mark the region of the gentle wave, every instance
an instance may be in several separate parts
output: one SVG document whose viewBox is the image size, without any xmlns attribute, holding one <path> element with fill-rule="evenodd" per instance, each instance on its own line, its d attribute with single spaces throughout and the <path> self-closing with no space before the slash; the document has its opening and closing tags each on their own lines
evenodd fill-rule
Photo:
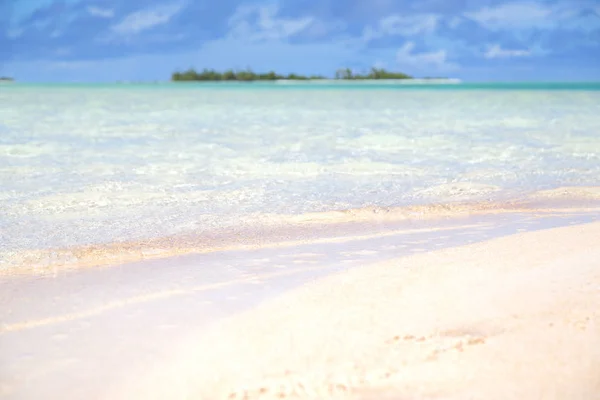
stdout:
<svg viewBox="0 0 600 400">
<path fill-rule="evenodd" d="M 296 246 L 301 244 L 339 242 L 372 236 L 376 237 L 404 229 L 431 228 L 444 230 L 444 224 L 459 220 L 466 221 L 480 217 L 522 215 L 534 219 L 541 216 L 600 218 L 600 187 L 564 188 L 532 193 L 528 197 L 499 202 L 488 201 L 417 205 L 402 207 L 369 207 L 299 214 L 258 213 L 230 220 L 228 224 L 221 223 L 212 226 L 192 224 L 184 230 L 169 232 L 164 230 L 139 240 L 131 236 L 119 240 L 94 243 L 8 251 L 0 251 L 0 274 L 55 273 L 57 269 L 65 269 L 116 264 L 188 254 L 274 247 Z"/>
</svg>

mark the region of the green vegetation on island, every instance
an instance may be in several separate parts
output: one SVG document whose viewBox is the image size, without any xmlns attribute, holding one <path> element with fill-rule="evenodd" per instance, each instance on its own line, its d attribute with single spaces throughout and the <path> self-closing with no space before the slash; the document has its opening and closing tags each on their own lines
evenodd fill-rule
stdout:
<svg viewBox="0 0 600 400">
<path fill-rule="evenodd" d="M 413 79 L 413 77 L 404 73 L 398 72 L 393 72 L 387 71 L 382 68 L 377 68 L 373 67 L 367 74 L 358 74 L 354 73 L 350 68 L 341 69 L 337 71 L 336 70 L 335 79 L 356 80 L 365 80 L 388 79 L 394 79 L 398 80 L 405 79 Z"/>
<path fill-rule="evenodd" d="M 205 69 L 199 72 L 191 68 L 186 71 L 181 72 L 177 71 L 172 74 L 171 81 L 239 81 L 243 82 L 258 81 L 297 80 L 321 80 L 329 78 L 318 75 L 306 76 L 293 73 L 286 75 L 282 75 L 272 71 L 265 73 L 256 73 L 250 70 L 235 71 L 231 69 L 221 72 L 216 71 L 212 69 Z M 349 68 L 337 70 L 335 74 L 335 79 L 348 80 L 398 79 L 412 79 L 412 77 L 406 74 L 398 72 L 390 72 L 383 69 L 373 68 L 366 74 L 359 74 L 355 73 Z"/>
</svg>

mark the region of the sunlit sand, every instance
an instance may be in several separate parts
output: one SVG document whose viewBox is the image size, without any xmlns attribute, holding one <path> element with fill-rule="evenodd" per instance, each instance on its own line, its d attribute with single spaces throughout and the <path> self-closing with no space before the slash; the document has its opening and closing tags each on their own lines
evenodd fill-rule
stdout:
<svg viewBox="0 0 600 400">
<path fill-rule="evenodd" d="M 330 213 L 331 218 L 297 217 L 293 225 L 287 217 L 269 217 L 269 224 L 229 243 L 217 235 L 204 249 L 190 237 L 188 247 L 173 247 L 169 257 L 112 265 L 104 258 L 79 259 L 79 264 L 53 264 L 25 269 L 6 268 L 0 278 L 0 344 L 3 356 L 0 365 L 0 397 L 10 399 L 63 398 L 136 399 L 266 399 L 271 398 L 410 399 L 504 399 L 508 398 L 593 399 L 600 391 L 600 264 L 598 209 L 593 201 L 553 203 L 552 195 L 540 194 L 536 199 L 543 207 L 509 204 L 501 207 L 449 205 L 417 209 L 380 209 Z M 95 254 L 110 254 L 110 246 Z"/>
<path fill-rule="evenodd" d="M 198 338 L 195 346 L 186 348 L 174 362 L 161 365 L 145 379 L 134 379 L 124 397 L 140 394 L 143 398 L 260 399 L 274 398 L 415 399 L 595 399 L 600 391 L 600 318 L 600 223 L 515 235 L 486 242 L 388 261 L 378 265 L 338 274 L 284 295 L 280 298 L 215 326 Z"/>
</svg>

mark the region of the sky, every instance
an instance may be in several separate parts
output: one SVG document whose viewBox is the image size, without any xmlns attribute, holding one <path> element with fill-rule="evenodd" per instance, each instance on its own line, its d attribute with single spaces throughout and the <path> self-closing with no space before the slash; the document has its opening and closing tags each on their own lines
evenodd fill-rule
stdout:
<svg viewBox="0 0 600 400">
<path fill-rule="evenodd" d="M 275 71 L 281 73 L 321 74 L 332 76 L 338 68 L 348 67 L 358 72 L 366 71 L 374 66 L 407 73 L 416 77 L 430 76 L 458 78 L 467 81 L 600 81 L 600 0 L 291 0 L 270 1 L 218 0 L 0 0 L 0 74 L 27 82 L 96 82 L 168 80 L 172 72 L 189 68 L 242 69 L 249 68 L 258 72 Z"/>
</svg>

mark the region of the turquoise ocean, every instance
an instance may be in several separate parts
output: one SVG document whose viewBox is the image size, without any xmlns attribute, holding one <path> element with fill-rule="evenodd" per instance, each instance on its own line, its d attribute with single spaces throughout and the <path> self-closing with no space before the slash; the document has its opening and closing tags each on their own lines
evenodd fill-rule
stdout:
<svg viewBox="0 0 600 400">
<path fill-rule="evenodd" d="M 357 83 L 312 83 L 190 84 L 186 83 L 67 85 L 0 84 L 0 255 L 26 250 L 152 238 L 210 230 L 233 224 L 241 217 L 269 213 L 294 214 L 376 206 L 393 206 L 518 198 L 534 191 L 567 186 L 600 186 L 600 84 L 402 84 L 381 82 Z"/>
</svg>

